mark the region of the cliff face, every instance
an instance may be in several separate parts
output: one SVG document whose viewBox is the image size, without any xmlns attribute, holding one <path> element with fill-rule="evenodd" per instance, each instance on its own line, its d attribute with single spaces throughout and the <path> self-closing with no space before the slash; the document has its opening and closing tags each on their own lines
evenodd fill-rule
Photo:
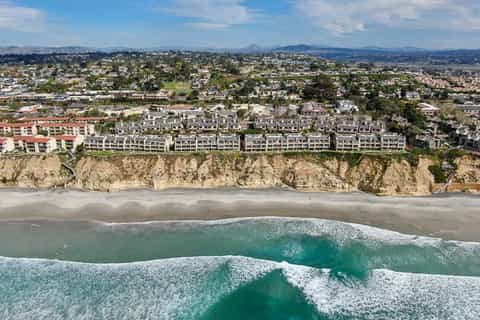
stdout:
<svg viewBox="0 0 480 320">
<path fill-rule="evenodd" d="M 385 160 L 367 156 L 355 163 L 335 157 L 322 158 L 306 155 L 293 156 L 275 155 L 235 155 L 211 154 L 203 156 L 199 155 L 153 156 L 123 156 L 104 158 L 85 157 L 77 165 L 78 178 L 75 187 L 91 190 L 106 190 L 113 191 L 132 188 L 152 188 L 156 190 L 171 188 L 204 188 L 227 187 L 263 188 L 287 187 L 305 191 L 351 192 L 362 191 L 385 195 L 424 195 L 432 193 L 433 177 L 428 168 L 433 163 L 428 158 L 421 159 L 416 167 L 404 160 Z"/>
<path fill-rule="evenodd" d="M 422 157 L 414 164 L 400 157 L 380 157 L 372 156 L 352 157 L 313 155 L 273 155 L 217 154 L 205 155 L 122 155 L 107 157 L 86 156 L 80 159 L 75 167 L 77 179 L 69 184 L 70 187 L 94 191 L 116 191 L 128 189 L 149 188 L 157 190 L 172 188 L 214 188 L 221 187 L 266 188 L 286 187 L 304 191 L 351 192 L 361 191 L 384 195 L 430 195 L 434 187 L 434 178 L 428 168 L 435 162 L 427 157 Z M 69 174 L 62 169 L 61 161 L 57 155 L 50 156 L 0 157 L 0 186 L 37 187 L 45 188 L 63 185 Z M 468 156 L 456 160 L 457 169 L 454 179 L 454 184 L 471 185 L 480 184 L 480 160 Z M 467 187 L 464 191 L 470 191 Z"/>
<path fill-rule="evenodd" d="M 62 169 L 62 163 L 58 156 L 0 156 L 0 187 L 11 187 L 34 188 L 49 188 L 55 186 L 63 186 L 65 179 L 65 173 Z"/>
</svg>

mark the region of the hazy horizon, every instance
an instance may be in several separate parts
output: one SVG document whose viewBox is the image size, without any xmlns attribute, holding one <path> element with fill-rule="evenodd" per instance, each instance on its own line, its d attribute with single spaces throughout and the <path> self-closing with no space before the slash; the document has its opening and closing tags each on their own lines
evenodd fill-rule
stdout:
<svg viewBox="0 0 480 320">
<path fill-rule="evenodd" d="M 480 3 L 467 0 L 344 0 L 335 2 L 324 0 L 287 0 L 267 1 L 239 0 L 144 0 L 138 1 L 118 0 L 63 2 L 52 0 L 0 0 L 0 40 L 4 46 L 26 46 L 43 47 L 76 46 L 102 48 L 116 47 L 145 48 L 167 47 L 210 48 L 241 48 L 256 44 L 266 47 L 301 44 L 349 48 L 375 47 L 392 48 L 415 47 L 429 49 L 475 49 L 480 41 Z"/>
</svg>

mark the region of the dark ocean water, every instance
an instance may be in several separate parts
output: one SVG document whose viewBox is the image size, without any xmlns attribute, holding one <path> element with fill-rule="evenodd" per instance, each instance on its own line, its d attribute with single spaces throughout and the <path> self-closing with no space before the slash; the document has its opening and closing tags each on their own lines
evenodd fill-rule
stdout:
<svg viewBox="0 0 480 320">
<path fill-rule="evenodd" d="M 323 220 L 262 218 L 204 222 L 174 222 L 131 224 L 114 224 L 44 221 L 0 223 L 0 257 L 0 287 L 0 319 L 327 319 L 331 320 L 364 319 L 480 319 L 480 244 L 456 242 L 406 235 L 363 226 Z"/>
</svg>

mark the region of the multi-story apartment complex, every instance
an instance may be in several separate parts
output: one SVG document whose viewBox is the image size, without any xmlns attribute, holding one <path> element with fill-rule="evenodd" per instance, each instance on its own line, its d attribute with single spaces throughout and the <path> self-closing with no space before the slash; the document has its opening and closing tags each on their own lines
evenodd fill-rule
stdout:
<svg viewBox="0 0 480 320">
<path fill-rule="evenodd" d="M 196 142 L 197 146 L 196 147 L 196 151 L 211 151 L 218 150 L 218 146 L 217 137 L 216 135 L 197 135 L 196 138 Z"/>
<path fill-rule="evenodd" d="M 253 135 L 245 135 L 244 142 L 244 151 L 249 152 L 265 152 L 267 148 L 267 143 L 265 138 L 264 135 L 259 134 L 255 134 Z"/>
<path fill-rule="evenodd" d="M 406 137 L 396 134 L 391 133 L 389 134 L 351 134 L 349 135 L 335 134 L 334 149 L 338 151 L 398 151 L 405 150 L 406 146 Z"/>
<path fill-rule="evenodd" d="M 308 138 L 306 136 L 299 134 L 289 134 L 285 136 L 283 141 L 284 145 L 281 151 L 301 151 L 308 150 L 309 146 L 308 142 Z"/>
<path fill-rule="evenodd" d="M 85 147 L 87 150 L 98 151 L 111 151 L 134 152 L 169 152 L 172 144 L 172 137 L 167 135 L 165 136 L 116 136 L 110 135 L 108 136 L 88 136 L 85 140 Z"/>
<path fill-rule="evenodd" d="M 38 130 L 48 136 L 64 135 L 77 136 L 87 136 L 95 134 L 95 127 L 93 124 L 83 123 L 44 123 L 38 125 Z"/>
<path fill-rule="evenodd" d="M 216 119 L 200 118 L 193 118 L 195 119 L 191 119 L 187 120 L 185 128 L 187 130 L 196 132 L 213 131 L 217 131 L 219 127 L 218 124 L 218 120 Z"/>
<path fill-rule="evenodd" d="M 309 151 L 316 152 L 323 151 L 331 149 L 331 139 L 330 135 L 323 134 L 319 133 L 312 133 L 314 134 L 309 134 L 307 135 L 308 145 L 308 149 Z"/>
<path fill-rule="evenodd" d="M 382 146 L 381 145 L 381 137 L 375 134 L 359 134 L 357 135 L 358 143 L 358 150 L 362 151 L 367 150 L 380 150 Z"/>
<path fill-rule="evenodd" d="M 385 132 L 385 123 L 382 121 L 364 120 L 358 120 L 353 118 L 335 117 L 326 116 L 316 120 L 315 125 L 316 131 L 325 133 L 352 134 L 361 133 L 359 134 L 368 133 L 374 133 L 379 134 Z"/>
<path fill-rule="evenodd" d="M 239 135 L 219 135 L 217 138 L 217 146 L 218 150 L 223 151 L 240 151 L 241 149 L 241 144 L 240 140 L 241 140 Z"/>
<path fill-rule="evenodd" d="M 57 149 L 57 145 L 56 140 L 52 137 L 44 137 L 22 136 L 16 136 L 14 139 L 16 149 L 23 152 L 30 153 L 51 153 Z"/>
<path fill-rule="evenodd" d="M 357 135 L 355 134 L 346 135 L 336 134 L 335 136 L 334 145 L 334 149 L 338 151 L 358 151 L 359 149 L 359 141 Z"/>
<path fill-rule="evenodd" d="M 193 152 L 197 151 L 197 139 L 196 135 L 180 135 L 175 138 L 174 149 L 177 152 Z"/>
<path fill-rule="evenodd" d="M 36 125 L 32 123 L 0 123 L 0 136 L 32 136 L 37 135 L 38 131 Z"/>
<path fill-rule="evenodd" d="M 236 135 L 207 135 L 180 135 L 175 139 L 174 150 L 178 152 L 185 152 L 208 151 L 240 151 L 240 136 Z"/>
<path fill-rule="evenodd" d="M 405 150 L 406 146 L 406 137 L 404 136 L 392 133 L 388 133 L 390 134 L 384 134 L 380 135 L 381 143 L 381 150 L 386 151 L 392 151 Z"/>
<path fill-rule="evenodd" d="M 329 150 L 331 145 L 329 135 L 318 133 L 306 134 L 308 135 L 292 134 L 283 135 L 277 134 L 255 135 L 246 135 L 244 142 L 244 151 L 249 152 L 274 152 L 297 151 L 308 151 L 317 152 L 327 150 Z"/>
<path fill-rule="evenodd" d="M 257 118 L 255 121 L 255 129 L 266 131 L 292 132 L 299 132 L 311 129 L 314 121 L 310 118 L 286 118 L 282 119 L 266 118 Z"/>
<path fill-rule="evenodd" d="M 53 136 L 53 137 L 56 141 L 58 150 L 62 150 L 75 151 L 80 145 L 84 143 L 85 137 L 86 136 L 73 136 L 64 135 L 60 136 Z"/>
<path fill-rule="evenodd" d="M 147 113 L 142 120 L 129 122 L 118 122 L 115 126 L 115 133 L 120 135 L 137 134 L 176 132 L 184 131 L 195 132 L 237 131 L 241 129 L 240 124 L 237 117 L 228 117 L 206 118 L 200 116 L 184 119 L 179 116 L 171 117 L 162 113 L 163 117 L 156 117 L 152 116 L 152 113 Z"/>
</svg>

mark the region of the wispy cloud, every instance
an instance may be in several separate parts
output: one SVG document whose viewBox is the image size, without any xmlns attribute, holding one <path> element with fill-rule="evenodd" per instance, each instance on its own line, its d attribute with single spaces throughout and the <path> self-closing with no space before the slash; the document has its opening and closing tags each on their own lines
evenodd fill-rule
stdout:
<svg viewBox="0 0 480 320">
<path fill-rule="evenodd" d="M 380 25 L 404 28 L 418 28 L 451 29 L 467 31 L 480 30 L 480 3 L 475 0 L 341 0 L 337 1 L 323 0 L 293 0 L 293 4 L 297 13 L 307 18 L 311 23 L 328 31 L 333 34 L 339 35 L 367 30 L 369 25 Z"/>
<path fill-rule="evenodd" d="M 8 29 L 16 31 L 27 32 L 42 32 L 45 28 L 45 14 L 43 11 L 33 8 L 15 5 L 13 2 L 6 0 L 0 0 L 0 29 Z"/>
<path fill-rule="evenodd" d="M 181 17 L 191 18 L 192 22 L 187 24 L 192 26 L 204 29 L 224 29 L 234 25 L 245 24 L 252 21 L 256 13 L 251 9 L 245 5 L 243 0 L 169 0 L 169 6 L 160 8 L 161 11 Z"/>
</svg>

